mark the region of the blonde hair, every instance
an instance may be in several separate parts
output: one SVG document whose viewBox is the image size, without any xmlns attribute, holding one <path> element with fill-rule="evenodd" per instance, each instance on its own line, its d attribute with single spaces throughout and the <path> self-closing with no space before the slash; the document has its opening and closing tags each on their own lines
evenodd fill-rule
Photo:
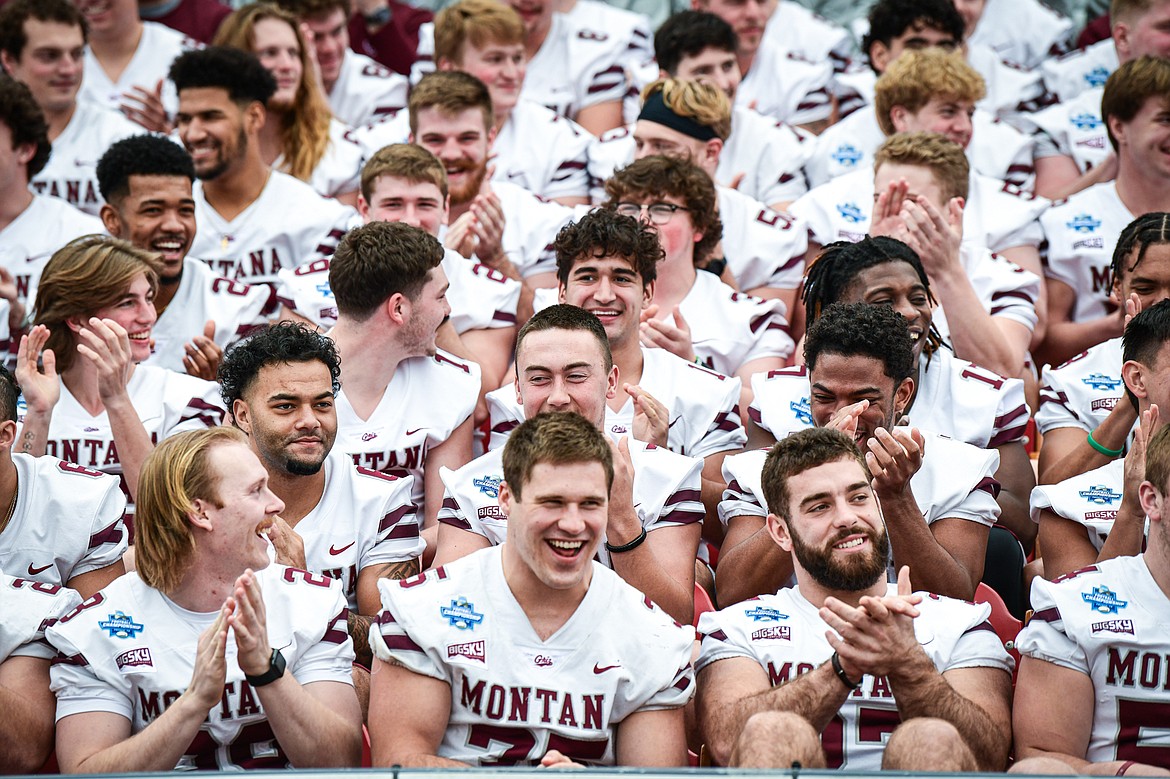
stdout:
<svg viewBox="0 0 1170 779">
<path fill-rule="evenodd" d="M 386 176 L 402 179 L 412 184 L 429 183 L 436 186 L 445 199 L 448 194 L 448 179 L 442 163 L 428 150 L 415 144 L 392 144 L 379 149 L 363 166 L 361 174 L 361 192 L 366 201 L 370 202 L 374 187 L 379 177 Z"/>
<path fill-rule="evenodd" d="M 694 81 L 669 78 L 663 78 L 652 82 L 643 89 L 642 96 L 643 101 L 656 93 L 661 93 L 664 105 L 674 113 L 710 128 L 721 140 L 726 141 L 730 134 L 732 107 L 727 95 L 721 90 L 711 85 Z"/>
<path fill-rule="evenodd" d="M 253 3 L 241 7 L 225 18 L 214 39 L 213 44 L 253 52 L 255 44 L 254 26 L 262 20 L 273 19 L 287 23 L 296 37 L 302 68 L 302 75 L 291 108 L 281 115 L 281 149 L 284 160 L 282 167 L 286 173 L 307 182 L 328 149 L 331 110 L 315 79 L 311 75 L 315 66 L 311 59 L 297 19 L 288 11 L 269 3 Z"/>
<path fill-rule="evenodd" d="M 445 59 L 457 64 L 461 63 L 465 46 L 469 43 L 478 49 L 492 43 L 507 45 L 523 44 L 525 38 L 524 25 L 518 14 L 509 6 L 496 0 L 461 0 L 442 9 L 436 14 L 434 24 L 434 59 L 437 64 Z"/>
<path fill-rule="evenodd" d="M 126 241 L 101 235 L 89 235 L 72 240 L 53 254 L 42 273 L 36 294 L 34 324 L 43 324 L 51 331 L 44 348 L 53 350 L 58 372 L 68 370 L 75 360 L 77 339 L 67 321 L 75 317 L 89 317 L 101 308 L 114 304 L 125 293 L 139 274 L 144 274 L 153 293 L 157 291 L 161 262 L 156 255 L 139 248 Z"/>
<path fill-rule="evenodd" d="M 965 60 L 960 52 L 950 52 L 937 48 L 928 49 L 907 51 L 890 64 L 885 73 L 876 81 L 874 105 L 879 124 L 885 136 L 896 133 L 890 114 L 894 106 L 901 106 L 914 114 L 936 97 L 966 101 L 974 104 L 986 95 L 985 81 Z"/>
<path fill-rule="evenodd" d="M 195 511 L 194 500 L 202 499 L 222 508 L 219 492 L 220 475 L 210 464 L 210 453 L 217 447 L 235 444 L 247 447 L 245 435 L 234 427 L 223 426 L 173 435 L 159 443 L 144 461 L 139 479 L 135 520 L 135 563 L 139 577 L 148 585 L 166 594 L 177 588 L 191 564 L 196 542 L 188 519 Z"/>
<path fill-rule="evenodd" d="M 940 134 L 928 132 L 892 134 L 875 152 L 874 173 L 883 165 L 888 163 L 919 166 L 930 169 L 946 201 L 956 197 L 968 197 L 970 166 L 965 153 L 961 146 Z"/>
</svg>

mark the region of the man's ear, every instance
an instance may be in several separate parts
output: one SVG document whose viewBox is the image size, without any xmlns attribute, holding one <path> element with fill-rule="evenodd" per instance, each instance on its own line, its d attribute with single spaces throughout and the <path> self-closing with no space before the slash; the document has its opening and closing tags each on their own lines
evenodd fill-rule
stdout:
<svg viewBox="0 0 1170 779">
<path fill-rule="evenodd" d="M 895 392 L 894 403 L 895 419 L 900 418 L 905 412 L 909 405 L 914 393 L 914 380 L 907 376 L 901 383 Z"/>
<path fill-rule="evenodd" d="M 872 69 L 878 73 L 884 73 L 890 62 L 890 49 L 886 44 L 880 41 L 874 41 L 871 46 L 868 56 Z"/>
<path fill-rule="evenodd" d="M 1147 378 L 1145 371 L 1145 366 L 1135 360 L 1128 360 L 1123 364 L 1121 373 L 1127 389 L 1137 397 L 1143 399 L 1148 397 L 1148 389 L 1145 385 Z"/>
<path fill-rule="evenodd" d="M 791 537 L 788 530 L 787 522 L 773 513 L 768 513 L 766 520 L 766 528 L 775 543 L 782 549 L 787 552 L 792 552 L 792 544 Z"/>
<path fill-rule="evenodd" d="M 260 101 L 252 101 L 244 110 L 244 118 L 245 130 L 250 133 L 256 133 L 263 127 L 266 122 L 267 114 L 267 109 Z"/>
<path fill-rule="evenodd" d="M 497 499 L 501 509 L 506 516 L 510 516 L 510 509 L 514 498 L 507 483 L 502 481 L 499 486 Z"/>
<path fill-rule="evenodd" d="M 410 302 L 406 296 L 399 292 L 393 294 L 386 300 L 384 304 L 387 314 L 392 322 L 399 326 L 404 325 L 408 319 L 411 311 Z"/>
<path fill-rule="evenodd" d="M 904 106 L 896 105 L 891 108 L 889 113 L 891 122 L 896 132 L 900 132 L 904 131 L 906 124 L 906 118 L 910 115 L 910 111 Z"/>
<path fill-rule="evenodd" d="M 101 206 L 99 215 L 107 232 L 112 236 L 118 238 L 122 237 L 123 223 L 119 213 L 108 201 Z"/>
<path fill-rule="evenodd" d="M 239 398 L 233 400 L 231 411 L 236 427 L 246 434 L 251 435 L 252 427 L 250 417 L 250 411 L 246 402 Z"/>
<path fill-rule="evenodd" d="M 197 498 L 193 502 L 193 511 L 188 513 L 188 522 L 193 526 L 206 531 L 210 531 L 214 530 L 214 524 L 209 517 L 207 513 L 208 509 L 212 508 L 212 504 L 206 500 Z"/>
<path fill-rule="evenodd" d="M 6 420 L 0 423 L 0 449 L 11 449 L 16 439 L 17 431 L 17 422 L 10 420 Z"/>
</svg>

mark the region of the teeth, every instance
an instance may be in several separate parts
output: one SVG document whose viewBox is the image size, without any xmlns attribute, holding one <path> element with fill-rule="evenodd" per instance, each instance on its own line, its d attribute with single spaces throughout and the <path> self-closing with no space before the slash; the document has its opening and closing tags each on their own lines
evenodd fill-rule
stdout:
<svg viewBox="0 0 1170 779">
<path fill-rule="evenodd" d="M 130 340 L 145 341 L 149 339 L 150 333 L 146 332 L 141 334 L 133 334 L 128 336 Z"/>
<path fill-rule="evenodd" d="M 550 540 L 549 543 L 555 548 L 567 550 L 577 550 L 583 545 L 583 541 L 568 541 Z"/>
<path fill-rule="evenodd" d="M 865 538 L 859 537 L 850 541 L 842 543 L 837 545 L 836 548 L 840 549 L 844 549 L 853 548 L 862 544 Z"/>
</svg>

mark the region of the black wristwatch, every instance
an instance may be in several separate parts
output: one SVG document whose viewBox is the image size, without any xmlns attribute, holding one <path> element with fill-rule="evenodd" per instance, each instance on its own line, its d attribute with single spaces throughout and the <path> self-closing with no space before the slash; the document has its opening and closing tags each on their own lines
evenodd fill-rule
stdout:
<svg viewBox="0 0 1170 779">
<path fill-rule="evenodd" d="M 281 678 L 284 674 L 286 667 L 286 661 L 279 649 L 273 649 L 271 654 L 269 668 L 263 674 L 257 675 L 251 675 L 245 674 L 246 681 L 254 688 L 261 687 L 271 683 Z"/>
</svg>

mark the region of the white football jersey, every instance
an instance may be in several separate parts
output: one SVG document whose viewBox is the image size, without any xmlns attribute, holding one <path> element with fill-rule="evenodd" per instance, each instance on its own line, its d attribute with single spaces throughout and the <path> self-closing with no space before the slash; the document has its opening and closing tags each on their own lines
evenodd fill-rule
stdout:
<svg viewBox="0 0 1170 779">
<path fill-rule="evenodd" d="M 998 451 L 982 449 L 932 432 L 921 431 L 925 439 L 924 454 L 921 468 L 911 477 L 910 486 L 923 517 L 928 525 L 940 519 L 957 518 L 991 527 L 995 525 L 1001 511 L 995 499 L 999 485 L 994 476 L 1000 460 Z M 762 471 L 768 450 L 758 449 L 726 457 L 723 466 L 723 475 L 727 486 L 719 506 L 719 518 L 725 527 L 731 518 L 744 515 L 766 518 L 768 510 L 762 484 Z M 891 580 L 897 574 L 891 569 Z"/>
<path fill-rule="evenodd" d="M 1103 87 L 1108 77 L 1120 65 L 1112 38 L 1108 38 L 1081 49 L 1076 49 L 1058 58 L 1045 60 L 1039 66 L 1048 90 L 1064 102 L 1089 89 Z"/>
<path fill-rule="evenodd" d="M 141 581 L 136 573 L 127 573 L 46 630 L 46 638 L 58 652 L 51 670 L 51 686 L 57 697 L 57 720 L 76 714 L 99 711 L 120 715 L 130 721 L 133 734 L 141 731 L 159 717 L 189 686 L 195 664 L 199 635 L 213 624 L 219 612 L 197 613 L 182 608 Z M 285 656 L 287 672 L 301 685 L 327 681 L 352 684 L 353 649 L 347 626 L 348 610 L 339 584 L 328 577 L 273 564 L 255 573 L 263 592 L 268 640 Z M 222 703 L 215 705 L 175 768 L 209 770 L 286 769 L 290 763 L 267 721 L 261 700 L 238 666 L 236 642 L 230 636 L 226 644 L 226 678 Z"/>
<path fill-rule="evenodd" d="M 985 83 L 986 95 L 977 105 L 994 116 L 1012 122 L 1023 113 L 1032 111 L 1051 103 L 1054 99 L 1046 90 L 1040 73 L 1005 60 L 990 46 L 977 43 L 973 44 L 968 40 L 966 44 L 966 57 L 968 64 L 980 74 Z"/>
<path fill-rule="evenodd" d="M 1056 484 L 1039 485 L 1033 488 L 1030 498 L 1030 514 L 1033 521 L 1039 523 L 1042 509 L 1049 509 L 1059 516 L 1081 525 L 1086 529 L 1090 541 L 1098 551 L 1102 548 L 1115 520 L 1123 497 L 1124 483 L 1124 459 L 1117 459 L 1091 471 L 1079 474 Z"/>
<path fill-rule="evenodd" d="M 175 296 L 158 318 L 152 329 L 153 350 L 150 358 L 144 363 L 180 372 L 186 371 L 182 359 L 185 354 L 185 345 L 198 335 L 202 335 L 207 321 L 215 321 L 215 343 L 224 349 L 262 327 L 278 312 L 280 302 L 273 288 L 265 285 L 250 285 L 218 275 L 202 262 L 189 256 L 183 260 L 182 278 Z"/>
<path fill-rule="evenodd" d="M 696 667 L 698 671 L 718 661 L 731 658 L 754 659 L 767 673 L 771 686 L 778 686 L 809 672 L 828 661 L 833 651 L 827 640 L 828 625 L 820 617 L 818 608 L 805 599 L 795 586 L 739 603 L 717 612 L 703 613 L 698 628 L 702 644 Z M 991 607 L 920 592 L 924 596 L 913 626 L 920 645 L 940 673 L 967 668 L 995 668 L 1010 673 L 1014 665 L 989 621 Z M 820 734 L 828 766 L 856 771 L 879 771 L 886 740 L 901 721 L 888 679 L 866 675 Z M 896 594 L 896 585 L 889 584 L 889 595 Z"/>
<path fill-rule="evenodd" d="M 780 289 L 793 289 L 801 287 L 807 246 L 808 231 L 802 221 L 787 213 L 774 211 L 763 203 L 739 191 L 725 187 L 718 187 L 718 213 L 723 226 L 722 248 L 728 267 L 742 290 L 751 290 L 761 287 Z"/>
<path fill-rule="evenodd" d="M 734 106 L 730 133 L 724 144 L 716 170 L 716 181 L 729 186 L 739 174 L 744 174 L 737 191 L 767 204 L 794 201 L 808 190 L 805 168 L 812 160 L 815 149 L 814 136 L 806 132 L 742 106 Z"/>
<path fill-rule="evenodd" d="M 428 451 L 444 442 L 473 412 L 480 391 L 480 369 L 474 362 L 465 363 L 440 349 L 434 357 L 414 357 L 400 362 L 378 405 L 367 420 L 360 418 L 346 397 L 344 387 L 336 397 L 338 428 L 334 449 L 349 454 L 356 465 L 400 477 L 413 476 L 411 497 L 416 506 L 424 506 L 425 481 L 424 470 Z"/>
<path fill-rule="evenodd" d="M 1101 113 L 1101 99 L 1103 95 L 1103 87 L 1095 87 L 1086 90 L 1065 102 L 1050 106 L 1027 117 L 1028 121 L 1051 139 L 1059 152 L 1073 159 L 1082 173 L 1101 163 L 1113 152 Z"/>
<path fill-rule="evenodd" d="M 470 330 L 508 327 L 516 324 L 516 311 L 521 284 L 490 267 L 469 261 L 453 250 L 447 249 L 441 264 L 449 283 L 447 298 L 451 308 L 450 321 L 458 334 Z M 330 259 L 321 259 L 294 269 L 282 269 L 278 275 L 278 296 L 294 311 L 326 329 L 332 328 L 337 322 L 337 307 L 329 282 Z"/>
<path fill-rule="evenodd" d="M 663 527 L 675 527 L 702 522 L 705 513 L 701 499 L 701 482 L 702 460 L 681 455 L 631 439 L 629 445 L 634 474 L 633 485 L 634 507 L 643 528 L 649 533 Z M 503 448 L 484 454 L 455 471 L 443 467 L 441 473 L 445 488 L 443 505 L 439 515 L 439 521 L 484 537 L 493 545 L 504 543 L 507 533 L 507 519 L 498 502 L 499 485 L 503 480 Z M 610 555 L 603 545 L 598 548 L 596 559 L 604 565 L 612 567 Z"/>
<path fill-rule="evenodd" d="M 665 406 L 670 415 L 667 445 L 670 451 L 701 459 L 720 452 L 742 449 L 747 440 L 738 412 L 741 384 L 739 377 L 723 375 L 682 359 L 663 349 L 642 347 L 644 363 L 640 387 Z M 502 448 L 511 432 L 525 419 L 523 407 L 517 402 L 514 384 L 508 384 L 487 394 L 490 433 L 489 450 Z M 618 412 L 606 407 L 605 430 L 615 439 L 625 435 L 633 436 L 634 403 L 631 398 Z"/>
<path fill-rule="evenodd" d="M 619 59 L 627 79 L 627 87 L 623 102 L 624 121 L 628 122 L 636 119 L 641 107 L 640 95 L 643 88 L 659 77 L 659 71 L 653 46 L 653 26 L 649 17 L 627 6 L 623 7 L 597 0 L 574 0 L 571 7 L 565 14 L 568 20 L 578 28 L 603 31 L 612 36 L 626 39 L 626 49 Z"/>
<path fill-rule="evenodd" d="M 143 20 L 141 37 L 133 55 L 116 81 L 112 80 L 89 48 L 85 50 L 83 68 L 84 74 L 78 97 L 79 101 L 89 101 L 116 111 L 125 100 L 122 95 L 137 87 L 153 92 L 160 80 L 164 81 L 162 101 L 167 113 L 173 117 L 178 108 L 178 99 L 175 87 L 168 77 L 169 70 L 174 59 L 186 50 L 201 48 L 201 44 L 162 24 Z"/>
<path fill-rule="evenodd" d="M 136 366 L 127 385 L 127 391 L 149 437 L 154 444 L 174 434 L 218 426 L 222 421 L 225 413 L 219 385 L 185 374 L 142 364 Z M 130 493 L 124 478 L 107 413 L 104 409 L 96 416 L 90 414 L 76 399 L 65 384 L 61 383 L 59 400 L 52 413 L 46 447 L 46 454 L 87 468 L 121 477 L 123 493 L 129 498 Z M 23 424 L 27 409 L 23 396 L 18 402 L 19 423 Z"/>
<path fill-rule="evenodd" d="M 695 283 L 679 306 L 680 313 L 690 327 L 694 352 L 703 365 L 721 374 L 734 374 L 745 364 L 753 360 L 772 357 L 787 359 L 795 348 L 790 336 L 783 303 L 779 300 L 756 298 L 733 290 L 713 274 L 699 270 Z"/>
<path fill-rule="evenodd" d="M 1083 758 L 1096 762 L 1128 760 L 1170 769 L 1170 753 L 1165 745 L 1166 720 L 1162 713 L 1170 699 L 1164 680 L 1166 655 L 1170 652 L 1165 626 L 1170 618 L 1170 602 L 1150 572 L 1144 556 L 1109 559 L 1051 582 L 1035 577 L 1030 598 L 1035 612 L 1015 642 L 1021 653 L 1085 674 L 1092 680 L 1094 707 L 1087 751 Z"/>
<path fill-rule="evenodd" d="M 450 685 L 450 716 L 437 755 L 478 765 L 535 765 L 552 748 L 580 764 L 614 764 L 616 725 L 638 711 L 680 708 L 695 691 L 690 660 L 694 630 L 679 625 L 641 593 L 604 567 L 595 563 L 587 593 L 564 625 L 545 641 L 539 639 L 504 577 L 500 548 L 490 548 L 404 581 L 379 581 L 383 610 L 370 633 L 371 649 L 381 661 L 397 661 L 414 672 Z"/>
<path fill-rule="evenodd" d="M 349 609 L 358 612 L 356 587 L 358 574 L 368 566 L 411 560 L 420 556 L 426 546 L 419 534 L 419 523 L 412 497 L 412 477 L 401 478 L 354 465 L 345 453 L 335 448 L 324 462 L 325 484 L 324 491 L 318 504 L 293 527 L 304 541 L 306 566 L 311 570 L 341 581 Z"/>
<path fill-rule="evenodd" d="M 815 188 L 838 177 L 854 171 L 864 171 L 872 178 L 874 154 L 886 138 L 879 125 L 872 104 L 855 111 L 817 137 L 813 156 L 806 168 L 811 188 Z M 987 111 L 977 108 L 972 118 L 973 133 L 966 152 L 972 172 L 997 180 L 1001 187 L 1005 182 L 1018 189 L 1031 190 L 1034 185 L 1033 140 L 1030 136 L 1003 122 Z M 866 212 L 872 209 L 872 205 L 863 207 Z"/>
<path fill-rule="evenodd" d="M 989 315 L 1020 323 L 1033 332 L 1038 321 L 1036 302 L 1040 292 L 1041 279 L 1033 273 L 1018 266 L 1009 260 L 993 253 L 986 248 L 964 243 L 960 248 L 960 260 L 973 289 Z M 935 308 L 932 321 L 939 333 L 949 341 L 950 333 L 944 310 L 941 306 Z"/>
<path fill-rule="evenodd" d="M 1055 11 L 1040 0 L 987 0 L 976 28 L 967 40 L 967 44 L 986 45 L 995 51 L 1000 58 L 1026 68 L 1035 68 L 1053 55 L 1066 49 L 1075 33 L 1072 21 L 1067 17 Z"/>
<path fill-rule="evenodd" d="M 522 98 L 533 101 L 567 118 L 574 118 L 582 109 L 598 104 L 623 100 L 627 90 L 625 67 L 630 31 L 609 31 L 599 28 L 586 19 L 554 12 L 549 32 L 539 50 L 529 61 L 521 92 Z"/>
<path fill-rule="evenodd" d="M 41 273 L 53 253 L 69 241 L 81 236 L 92 234 L 107 235 L 103 225 L 98 218 L 82 212 L 62 200 L 35 194 L 32 203 L 6 227 L 0 230 L 0 264 L 14 276 L 19 298 L 31 309 Z"/>
<path fill-rule="evenodd" d="M 504 251 L 523 277 L 545 272 L 556 272 L 556 259 L 553 244 L 559 231 L 573 216 L 573 210 L 554 202 L 546 202 L 522 187 L 505 181 L 493 181 L 492 190 L 499 198 L 505 221 L 502 243 Z"/>
<path fill-rule="evenodd" d="M 1047 243 L 1045 269 L 1046 277 L 1066 283 L 1075 292 L 1075 302 L 1070 319 L 1074 322 L 1090 321 L 1116 311 L 1116 305 L 1108 301 L 1112 290 L 1111 264 L 1114 248 L 1122 230 L 1136 218 L 1122 202 L 1117 193 L 1115 181 L 1110 181 L 1094 185 L 1073 195 L 1065 201 L 1054 205 L 1039 218 Z"/>
<path fill-rule="evenodd" d="M 1097 429 L 1118 402 L 1128 402 L 1121 373 L 1122 360 L 1122 338 L 1117 337 L 1096 345 L 1056 367 L 1045 366 L 1041 376 L 1040 405 L 1035 416 L 1038 428 L 1042 434 L 1056 428 L 1077 427 L 1088 432 Z"/>
<path fill-rule="evenodd" d="M 207 202 L 200 180 L 194 183 L 197 230 L 189 255 L 203 260 L 219 275 L 251 283 L 274 283 L 281 268 L 294 268 L 319 258 L 331 256 L 340 240 L 348 230 L 361 224 L 361 219 L 353 208 L 317 194 L 309 184 L 273 169 L 268 181 L 258 198 L 233 220 L 227 221 Z"/>
<path fill-rule="evenodd" d="M 810 124 L 828 119 L 832 112 L 831 93 L 834 72 L 833 63 L 827 60 L 811 60 L 777 42 L 769 40 L 768 31 L 783 23 L 777 21 L 781 16 L 779 7 L 771 16 L 751 67 L 738 85 L 734 99 L 735 106 L 749 107 L 772 119 L 792 125 Z"/>
<path fill-rule="evenodd" d="M 948 348 L 941 348 L 929 357 L 922 355 L 914 405 L 906 411 L 912 424 L 980 448 L 994 448 L 1023 438 L 1029 417 L 1022 380 L 1006 378 L 954 356 Z M 753 400 L 748 409 L 753 422 L 779 440 L 793 432 L 814 426 L 810 408 L 808 368 L 802 365 L 758 374 L 752 377 Z"/>
<path fill-rule="evenodd" d="M 1039 246 L 1044 237 L 1038 218 L 1048 209 L 1049 201 L 1029 194 L 997 180 L 972 172 L 969 191 L 963 214 L 963 240 L 996 252 L 1022 245 Z M 869 233 L 874 199 L 874 176 L 870 169 L 860 169 L 837 177 L 825 184 L 815 188 L 791 205 L 789 210 L 808 224 L 811 239 L 823 245 L 839 240 L 858 241 Z"/>
<path fill-rule="evenodd" d="M 30 188 L 36 193 L 61 199 L 87 213 L 98 216 L 104 200 L 100 191 L 96 170 L 98 161 L 112 144 L 127 137 L 146 132 L 143 128 L 127 119 L 121 113 L 88 101 L 78 101 L 73 116 L 57 138 L 51 142 L 52 150 L 48 163 L 30 182 Z"/>
<path fill-rule="evenodd" d="M 589 193 L 588 152 L 593 136 L 573 121 L 531 100 L 521 99 L 516 104 L 495 138 L 493 145 L 495 171 L 493 181 L 503 181 L 519 186 L 544 199 L 564 197 L 587 197 Z"/>
<path fill-rule="evenodd" d="M 127 503 L 117 478 L 48 456 L 36 457 L 14 452 L 12 458 L 17 470 L 19 488 L 17 502 L 8 525 L 0 533 L 0 570 L 44 584 L 64 585 L 77 576 L 106 567 L 120 560 L 127 547 L 128 538 L 123 516 Z"/>
<path fill-rule="evenodd" d="M 336 119 L 331 119 L 328 132 L 329 138 L 325 153 L 313 170 L 308 182 L 315 192 L 325 198 L 333 198 L 340 194 L 360 190 L 360 175 L 365 156 L 363 146 L 352 136 L 349 127 Z M 274 168 L 284 170 L 286 163 L 283 154 L 272 163 Z"/>
<path fill-rule="evenodd" d="M 411 136 L 408 111 L 404 110 L 392 116 L 385 117 L 363 126 L 355 127 L 351 132 L 351 137 L 363 148 L 363 166 L 380 149 L 386 146 L 394 144 L 409 143 Z"/>
<path fill-rule="evenodd" d="M 335 117 L 343 124 L 355 128 L 395 116 L 406 108 L 409 85 L 406 77 L 390 70 L 369 57 L 345 48 L 338 78 L 328 96 L 329 105 Z"/>
<path fill-rule="evenodd" d="M 64 587 L 14 577 L 0 572 L 0 665 L 10 657 L 20 656 L 51 660 L 55 654 L 53 650 L 44 640 L 44 630 L 49 627 L 79 604 L 81 599 L 75 591 Z"/>
</svg>

